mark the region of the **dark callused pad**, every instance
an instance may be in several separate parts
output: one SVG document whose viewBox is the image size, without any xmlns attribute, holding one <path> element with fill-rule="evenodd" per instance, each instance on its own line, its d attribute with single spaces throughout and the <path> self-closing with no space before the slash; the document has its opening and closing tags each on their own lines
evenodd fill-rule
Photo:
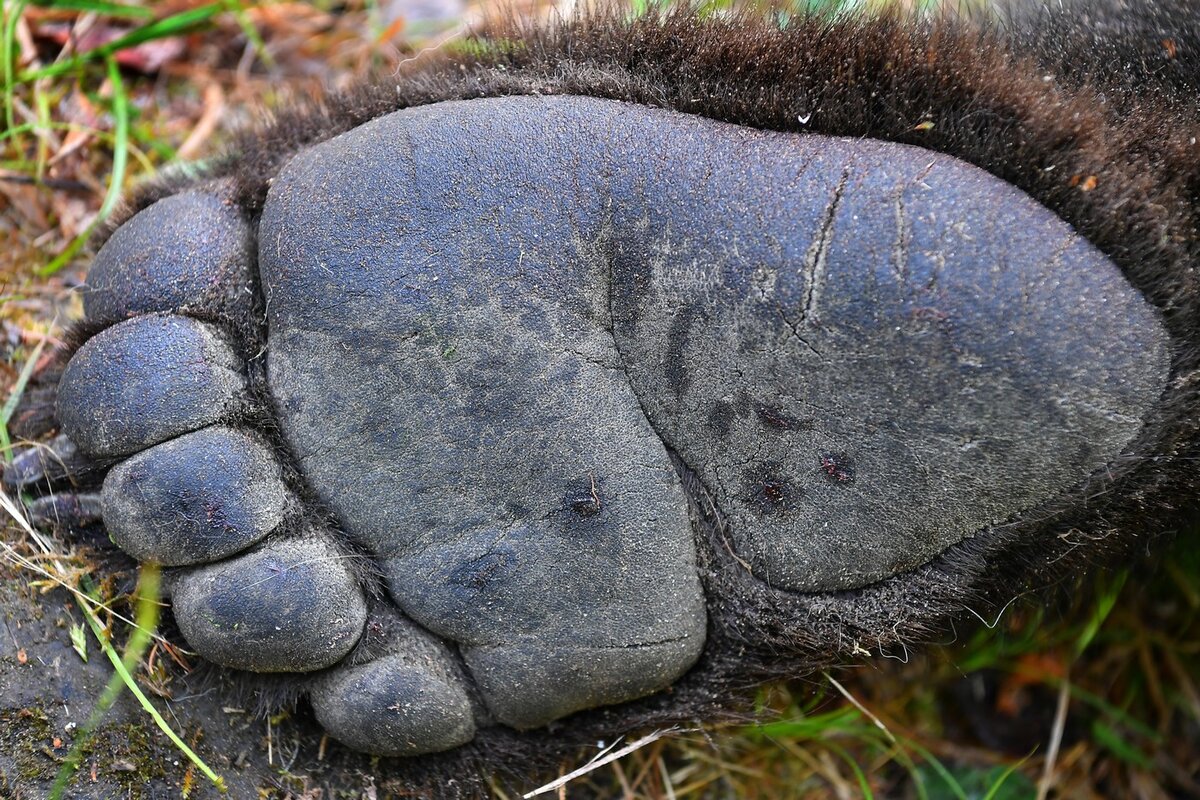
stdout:
<svg viewBox="0 0 1200 800">
<path fill-rule="evenodd" d="M 270 542 L 254 551 L 208 566 L 195 568 L 182 574 L 171 591 L 175 618 L 186 640 L 203 657 L 222 666 L 258 672 L 301 672 L 317 670 L 335 664 L 354 646 L 361 634 L 366 616 L 366 599 L 345 561 L 347 556 L 337 551 L 324 536 Z"/>
<path fill-rule="evenodd" d="M 401 620 L 399 625 L 394 625 L 387 654 L 364 664 L 341 667 L 320 678 L 310 694 L 316 718 L 330 735 L 354 749 L 381 756 L 412 756 L 442 751 L 464 744 L 474 738 L 476 728 L 474 712 L 455 658 L 446 646 L 411 623 Z"/>
<path fill-rule="evenodd" d="M 702 637 L 685 635 L 664 641 L 635 641 L 635 637 L 623 648 L 574 646 L 566 635 L 549 647 L 546 637 L 516 637 L 505 645 L 464 650 L 464 658 L 481 691 L 489 700 L 489 709 L 499 721 L 518 729 L 536 728 L 578 710 L 609 705 L 627 699 L 643 697 L 679 678 L 677 664 L 694 662 L 704 643 Z M 536 694 L 526 691 L 525 686 L 537 686 Z"/>
<path fill-rule="evenodd" d="M 500 721 L 515 728 L 533 728 L 576 711 L 642 697 L 674 682 L 698 657 L 705 643 L 705 619 L 691 563 L 642 556 L 653 548 L 665 550 L 659 519 L 636 520 L 636 514 L 652 508 L 653 493 L 671 496 L 673 485 L 643 485 L 641 494 L 611 480 L 593 498 L 588 481 L 567 492 L 557 520 L 529 523 L 498 531 L 480 531 L 384 561 L 390 589 L 411 615 L 436 632 L 461 643 L 462 654 L 493 715 Z M 611 486 L 620 485 L 626 491 L 616 495 Z M 454 531 L 449 518 L 441 528 Z M 632 467 L 633 478 L 645 473 Z"/>
<path fill-rule="evenodd" d="M 160 311 L 191 310 L 226 314 L 243 318 L 250 312 L 253 298 L 253 237 L 250 227 L 233 204 L 208 191 L 194 190 L 165 197 L 137 214 L 114 232 L 98 253 L 89 270 L 83 304 L 88 321 L 116 322 L 131 316 Z"/>
<path fill-rule="evenodd" d="M 57 414 L 65 433 L 86 453 L 94 457 L 122 457 L 179 435 L 232 417 L 244 407 L 246 383 L 239 360 L 216 328 L 189 318 L 170 315 L 155 315 L 129 320 L 104 330 L 85 343 L 66 366 L 57 394 Z"/>
<path fill-rule="evenodd" d="M 1046 503 L 1107 469 L 1135 440 L 1167 384 L 1171 356 L 1162 317 L 1130 284 L 1117 266 L 1055 215 L 1000 179 L 947 156 L 889 143 L 715 129 L 702 139 L 696 122 L 675 116 L 655 126 L 655 137 L 687 150 L 698 166 L 675 165 L 663 178 L 614 206 L 613 325 L 634 385 L 653 426 L 702 479 L 727 517 L 734 548 L 771 586 L 810 591 L 854 588 L 915 568 L 964 538 Z M 628 166 L 652 169 L 646 158 L 634 156 Z"/>
<path fill-rule="evenodd" d="M 441 106 L 377 120 L 295 157 L 273 184 L 260 227 L 260 261 L 269 317 L 268 375 L 283 431 L 310 483 L 357 541 L 381 558 L 391 595 L 407 615 L 435 634 L 461 644 L 490 709 L 509 725 L 532 726 L 583 708 L 628 700 L 668 686 L 694 663 L 704 645 L 706 620 L 686 499 L 666 451 L 640 411 L 607 328 L 607 266 L 597 242 L 572 226 L 577 214 L 599 210 L 563 201 L 574 189 L 539 173 L 497 185 L 494 176 L 513 177 L 511 153 L 495 146 L 511 135 L 512 119 L 491 120 L 489 102 L 468 119 L 447 116 Z M 657 652 L 653 667 L 628 653 L 656 642 L 674 643 Z M 474 648 L 488 648 L 492 657 L 470 658 Z M 520 680 L 504 674 L 519 660 Z M 596 675 L 601 660 L 610 674 Z"/>
<path fill-rule="evenodd" d="M 271 532 L 282 520 L 289 496 L 281 478 L 281 470 L 272 452 L 260 438 L 223 426 L 214 426 L 170 440 L 137 454 L 113 468 L 105 478 L 102 493 L 104 523 L 114 542 L 134 558 L 175 566 L 215 561 L 245 549 Z"/>
</svg>

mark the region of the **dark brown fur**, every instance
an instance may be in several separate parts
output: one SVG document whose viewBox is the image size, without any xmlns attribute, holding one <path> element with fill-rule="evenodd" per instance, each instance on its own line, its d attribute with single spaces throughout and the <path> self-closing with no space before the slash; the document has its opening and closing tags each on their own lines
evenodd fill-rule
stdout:
<svg viewBox="0 0 1200 800">
<path fill-rule="evenodd" d="M 892 140 L 939 151 L 972 163 L 1019 187 L 1074 226 L 1124 269 L 1131 282 L 1162 310 L 1174 342 L 1173 384 L 1131 453 L 1068 495 L 952 548 L 929 565 L 862 590 L 805 596 L 776 590 L 752 577 L 733 556 L 703 486 L 681 465 L 694 504 L 710 618 L 710 643 L 701 662 L 670 691 L 635 703 L 587 712 L 526 735 L 492 728 L 461 750 L 417 760 L 383 762 L 370 770 L 381 778 L 447 795 L 482 793 L 481 774 L 551 772 L 580 748 L 633 729 L 745 718 L 750 688 L 772 678 L 803 676 L 818 668 L 926 640 L 966 609 L 998 609 L 1029 587 L 1044 587 L 1092 563 L 1132 551 L 1175 526 L 1180 512 L 1195 505 L 1200 412 L 1200 177 L 1200 11 L 1185 0 L 1137 4 L 1087 4 L 1054 12 L 1016 8 L 1002 25 L 956 20 L 803 18 L 783 28 L 751 18 L 700 21 L 687 12 L 630 21 L 605 12 L 541 28 L 495 25 L 488 40 L 426 60 L 392 80 L 277 113 L 274 124 L 240 137 L 229 155 L 212 166 L 209 176 L 233 178 L 237 200 L 251 217 L 258 214 L 272 177 L 294 151 L 398 108 L 447 100 L 515 94 L 586 94 L 662 107 L 759 128 Z M 133 198 L 125 216 L 192 182 L 189 178 L 151 183 Z M 367 769 L 367 760 L 342 752 L 335 764 Z M 1079 547 L 1073 531 L 1087 531 L 1088 545 Z"/>
</svg>

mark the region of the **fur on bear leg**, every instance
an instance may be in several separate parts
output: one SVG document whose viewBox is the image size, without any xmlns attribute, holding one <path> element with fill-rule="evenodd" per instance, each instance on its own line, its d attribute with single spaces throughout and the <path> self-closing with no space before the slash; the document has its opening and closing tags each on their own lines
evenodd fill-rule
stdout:
<svg viewBox="0 0 1200 800">
<path fill-rule="evenodd" d="M 700 662 L 667 694 L 574 716 L 545 729 L 521 734 L 489 728 L 465 748 L 415 761 L 387 762 L 386 773 L 451 794 L 463 787 L 445 779 L 471 773 L 556 767 L 563 754 L 621 730 L 741 717 L 749 688 L 773 677 L 802 675 L 814 669 L 927 637 L 965 607 L 1002 607 L 1019 587 L 1043 585 L 1088 563 L 1125 553 L 1173 524 L 1175 511 L 1193 502 L 1196 479 L 1186 464 L 1196 456 L 1199 289 L 1193 269 L 1200 259 L 1197 227 L 1200 196 L 1200 114 L 1183 99 L 1196 88 L 1197 11 L 1152 2 L 1126 12 L 1102 9 L 1076 19 L 1068 12 L 1037 12 L 1007 31 L 957 22 L 801 19 L 782 29 L 746 19 L 701 22 L 686 14 L 629 22 L 603 14 L 542 29 L 496 32 L 495 45 L 433 60 L 395 81 L 329 100 L 326 106 L 282 113 L 275 126 L 241 140 L 235 156 L 217 163 L 211 174 L 233 179 L 238 205 L 252 219 L 260 212 L 269 181 L 295 150 L 399 108 L 448 100 L 516 94 L 579 94 L 650 104 L 752 127 L 896 141 L 938 151 L 976 165 L 1021 189 L 1067 221 L 1123 269 L 1130 282 L 1163 312 L 1172 338 L 1172 386 L 1129 457 L 1061 499 L 954 546 L 927 565 L 863 589 L 807 597 L 772 589 L 748 574 L 726 546 L 724 525 L 699 480 L 689 480 L 710 618 L 709 644 Z M 1107 52 L 1163 58 L 1163 68 L 1116 72 L 1100 56 L 1079 67 L 1087 42 Z M 132 202 L 133 210 L 180 190 L 179 184 L 148 190 Z M 1056 38 L 1025 44 L 1026 25 L 1052 30 Z M 1078 548 L 1064 533 L 1078 527 L 1096 540 Z M 1175 55 L 1156 51 L 1151 37 L 1173 38 Z"/>
</svg>

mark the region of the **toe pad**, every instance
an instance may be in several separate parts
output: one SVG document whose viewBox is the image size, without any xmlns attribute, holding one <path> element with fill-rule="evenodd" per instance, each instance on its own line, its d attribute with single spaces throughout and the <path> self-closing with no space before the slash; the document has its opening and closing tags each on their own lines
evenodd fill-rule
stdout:
<svg viewBox="0 0 1200 800">
<path fill-rule="evenodd" d="M 137 318 L 106 329 L 87 342 L 69 362 L 58 388 L 57 411 L 64 432 L 88 455 L 105 458 L 125 456 L 149 446 L 234 416 L 243 406 L 246 383 L 239 360 L 215 328 L 187 317 L 162 315 Z"/>
<path fill-rule="evenodd" d="M 320 669 L 336 663 L 356 644 L 366 619 L 366 604 L 362 593 L 339 552 L 323 538 L 315 537 L 280 541 L 233 559 L 183 574 L 173 591 L 174 615 L 185 638 L 203 657 L 223 666 L 257 672 L 302 672 Z"/>
<path fill-rule="evenodd" d="M 102 494 L 105 524 L 115 543 L 135 558 L 175 566 L 215 561 L 245 549 L 267 535 L 282 521 L 288 496 L 273 454 L 261 440 L 227 427 L 212 427 L 174 439 L 142 452 L 115 467 L 105 479 Z"/>
<path fill-rule="evenodd" d="M 405 620 L 394 626 L 390 654 L 365 664 L 337 669 L 319 682 L 311 697 L 317 719 L 328 732 L 343 743 L 358 750 L 384 756 L 411 756 L 442 751 L 464 744 L 474 737 L 476 728 L 472 706 L 450 651 L 438 641 Z"/>
<path fill-rule="evenodd" d="M 253 297 L 251 270 L 253 263 L 253 237 L 249 226 L 235 207 L 209 192 L 190 191 L 160 199 L 119 228 L 99 251 L 88 273 L 88 290 L 83 301 L 86 318 L 94 322 L 114 322 L 149 312 L 200 309 L 242 317 L 249 313 Z"/>
</svg>

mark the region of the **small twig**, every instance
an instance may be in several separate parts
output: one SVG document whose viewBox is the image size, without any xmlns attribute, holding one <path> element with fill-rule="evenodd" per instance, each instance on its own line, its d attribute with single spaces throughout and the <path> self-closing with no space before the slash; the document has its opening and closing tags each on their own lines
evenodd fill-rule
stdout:
<svg viewBox="0 0 1200 800">
<path fill-rule="evenodd" d="M 195 157 L 201 150 L 203 146 L 217 129 L 225 108 L 225 95 L 218 83 L 214 82 L 206 86 L 203 93 L 204 103 L 204 109 L 199 119 L 191 132 L 180 146 L 177 152 L 177 157 L 181 159 L 190 159 Z"/>
<path fill-rule="evenodd" d="M 1054 781 L 1056 763 L 1064 732 L 1070 697 L 1070 681 L 1066 675 L 1060 683 L 1057 701 L 1056 711 L 1042 773 L 1039 779 L 1036 796 L 1037 800 L 1046 800 Z"/>
<path fill-rule="evenodd" d="M 224 779 L 213 771 L 174 731 L 142 691 L 115 650 L 108 643 L 98 619 L 90 609 L 85 609 L 85 617 L 93 632 L 125 686 L 134 696 L 142 708 L 153 720 L 158 727 L 191 762 L 196 765 L 222 794 L 226 793 L 227 789 Z"/>
<path fill-rule="evenodd" d="M 0 447 L 3 451 L 2 455 L 4 462 L 11 462 L 12 457 L 11 448 L 11 442 L 8 431 L 8 423 L 15 412 L 26 387 L 32 375 L 39 358 L 49 338 L 48 331 L 37 344 L 23 366 L 8 398 L 0 409 Z"/>
<path fill-rule="evenodd" d="M 106 604 L 89 596 L 51 571 L 45 569 L 19 553 L 8 542 L 0 541 L 0 554 L 19 567 L 35 572 L 73 595 L 79 603 L 80 607 L 101 610 L 135 629 L 141 628 L 137 622 L 121 614 Z M 60 560 L 60 556 L 51 552 L 43 537 L 33 529 L 8 496 L 0 489 L 0 507 L 19 524 L 43 552 L 42 556 L 50 560 L 55 570 L 62 575 L 68 572 Z M 148 634 L 161 643 L 170 644 L 161 634 L 152 631 Z"/>
<path fill-rule="evenodd" d="M 115 675 L 97 705 L 97 711 L 101 714 L 115 701 L 120 688 L 127 688 L 135 697 L 143 709 L 184 755 L 197 766 L 222 794 L 226 791 L 224 780 L 218 775 L 190 748 L 179 738 L 137 685 L 121 657 L 106 637 L 95 609 L 102 609 L 132 626 L 133 633 L 128 651 L 131 665 L 139 659 L 149 641 L 162 638 L 156 631 L 157 615 L 157 582 L 153 592 L 142 595 L 139 604 L 139 619 L 135 622 L 113 612 L 106 604 L 73 586 L 58 576 L 67 573 L 66 567 L 53 554 L 53 549 L 43 536 L 35 530 L 15 503 L 0 488 L 0 506 L 18 525 L 42 553 L 50 558 L 54 571 L 47 570 L 23 557 L 6 542 L 0 540 L 0 553 L 21 566 L 44 575 L 73 594 L 100 647 L 113 664 Z"/>
<path fill-rule="evenodd" d="M 660 771 L 660 775 L 663 782 L 663 787 L 667 800 L 677 800 L 677 796 L 674 790 L 673 782 L 661 753 L 657 756 L 656 761 Z"/>
<path fill-rule="evenodd" d="M 37 276 L 42 277 L 52 275 L 65 266 L 90 239 L 92 233 L 115 209 L 123 190 L 127 162 L 129 154 L 129 139 L 130 117 L 128 101 L 117 61 L 111 56 L 105 56 L 108 76 L 108 82 L 112 89 L 112 113 L 114 124 L 113 160 L 109 185 L 100 208 L 91 224 L 49 263 L 37 270 Z"/>
<path fill-rule="evenodd" d="M 100 723 L 126 688 L 124 680 L 119 673 L 114 672 L 84 725 L 79 729 L 74 743 L 64 760 L 49 794 L 50 800 L 61 800 L 82 761 L 84 749 L 89 745 Z M 138 616 L 146 620 L 148 628 L 157 625 L 157 609 L 151 599 L 158 594 L 160 574 L 156 568 L 148 568 L 142 572 L 138 586 Z M 143 654 L 150 638 L 140 631 L 135 631 L 128 641 L 121 661 L 127 670 L 134 669 Z M 103 652 L 115 651 L 111 642 L 102 635 L 103 630 L 93 612 L 84 607 L 83 612 Z"/>
<path fill-rule="evenodd" d="M 561 777 L 522 796 L 524 800 L 554 791 L 576 779 L 625 756 L 668 735 L 679 733 L 691 732 L 696 729 L 687 729 L 671 728 L 653 732 L 620 749 L 596 757 L 583 766 Z"/>
<path fill-rule="evenodd" d="M 898 743 L 896 738 L 882 721 L 853 696 L 845 687 L 827 672 L 823 672 L 824 677 L 830 682 L 833 687 L 857 709 L 871 720 L 875 726 L 881 730 L 892 745 L 896 745 Z"/>
</svg>

